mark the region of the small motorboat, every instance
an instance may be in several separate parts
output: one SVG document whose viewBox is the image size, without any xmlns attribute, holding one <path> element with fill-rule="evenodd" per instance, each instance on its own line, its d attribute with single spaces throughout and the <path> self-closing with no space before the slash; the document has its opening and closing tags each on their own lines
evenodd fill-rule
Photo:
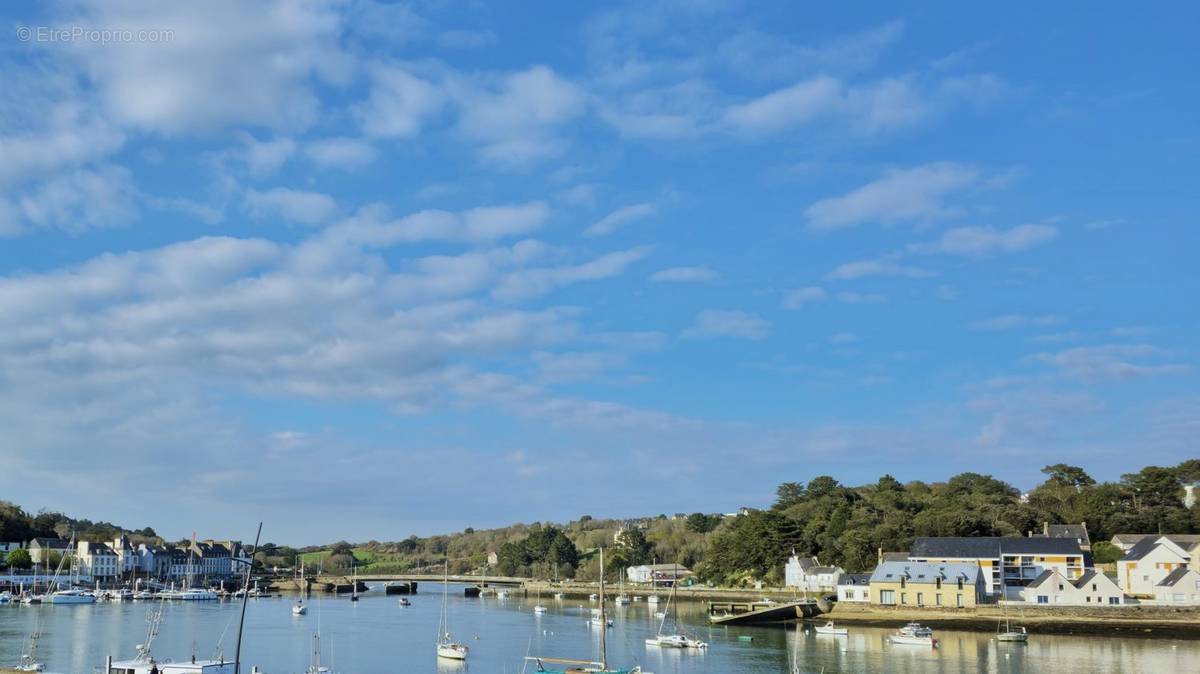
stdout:
<svg viewBox="0 0 1200 674">
<path fill-rule="evenodd" d="M 848 629 L 836 627 L 833 621 L 829 621 L 823 625 L 819 625 L 814 628 L 815 633 L 822 635 L 844 636 L 848 636 Z"/>
<path fill-rule="evenodd" d="M 701 649 L 707 648 L 707 643 L 681 634 L 662 634 L 645 640 L 646 645 L 667 648 L 673 648 L 686 649 L 690 648 Z"/>
<path fill-rule="evenodd" d="M 911 645 L 924 646 L 934 648 L 938 646 L 938 641 L 933 636 L 933 629 L 923 626 L 915 622 L 910 622 L 903 627 L 894 634 L 888 636 L 889 643 L 900 645 Z"/>
<path fill-rule="evenodd" d="M 406 598 L 402 597 L 398 600 L 398 605 L 404 607 L 411 606 L 411 601 Z"/>
<path fill-rule="evenodd" d="M 297 601 L 297 603 L 293 606 L 291 610 L 292 614 L 296 616 L 305 615 L 307 612 L 307 608 L 302 601 Z"/>
<path fill-rule="evenodd" d="M 546 612 L 546 607 L 538 603 L 533 609 L 534 614 L 542 614 Z"/>
</svg>

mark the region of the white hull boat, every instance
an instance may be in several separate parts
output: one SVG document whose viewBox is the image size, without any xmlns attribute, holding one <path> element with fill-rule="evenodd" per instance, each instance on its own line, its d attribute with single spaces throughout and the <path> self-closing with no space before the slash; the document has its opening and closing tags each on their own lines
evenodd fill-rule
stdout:
<svg viewBox="0 0 1200 674">
<path fill-rule="evenodd" d="M 936 648 L 939 642 L 933 636 L 933 630 L 918 623 L 909 623 L 903 627 L 896 633 L 888 636 L 889 643 L 900 645 L 905 645 L 922 646 L 932 648 Z"/>
<path fill-rule="evenodd" d="M 817 626 L 813 629 L 817 634 L 837 636 L 848 636 L 848 628 L 839 628 L 835 626 L 833 621 L 829 621 L 824 625 Z"/>
<path fill-rule="evenodd" d="M 90 604 L 96 602 L 96 597 L 92 594 L 82 590 L 72 589 L 58 591 L 45 596 L 42 603 L 59 604 Z"/>
</svg>

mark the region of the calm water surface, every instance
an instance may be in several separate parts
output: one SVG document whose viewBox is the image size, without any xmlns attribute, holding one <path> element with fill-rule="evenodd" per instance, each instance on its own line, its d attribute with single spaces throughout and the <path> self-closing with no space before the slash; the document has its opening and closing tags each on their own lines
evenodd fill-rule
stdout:
<svg viewBox="0 0 1200 674">
<path fill-rule="evenodd" d="M 613 610 L 615 626 L 608 631 L 610 664 L 637 665 L 654 674 L 786 674 L 790 654 L 797 659 L 803 672 L 850 673 L 1052 672 L 1058 674 L 1139 673 L 1200 673 L 1200 641 L 1034 635 L 1028 645 L 1001 645 L 983 633 L 938 631 L 942 646 L 935 651 L 885 644 L 887 629 L 850 626 L 849 638 L 817 636 L 808 628 L 708 628 L 701 604 L 682 603 L 682 623 L 711 645 L 705 652 L 645 647 L 644 640 L 658 629 L 652 608 L 643 602 Z M 250 600 L 242 662 L 259 666 L 267 674 L 300 674 L 309 665 L 313 635 L 320 629 L 327 665 L 331 654 L 337 674 L 500 674 L 520 672 L 525 653 L 587 659 L 597 654 L 598 631 L 584 624 L 591 604 L 580 600 L 542 600 L 549 610 L 540 616 L 532 612 L 534 599 L 467 599 L 453 585 L 450 600 L 451 631 L 472 648 L 467 665 L 436 661 L 434 650 L 441 596 L 433 587 L 411 598 L 412 607 L 400 607 L 397 599 L 373 591 L 355 603 L 346 598 L 311 598 L 307 616 L 291 616 L 292 597 Z M 119 659 L 133 657 L 135 646 L 145 640 L 147 605 L 144 601 L 73 606 L 0 606 L 0 665 L 16 661 L 23 641 L 40 621 L 43 634 L 38 654 L 50 673 L 88 674 L 101 667 L 107 654 Z M 231 659 L 235 645 L 237 602 L 169 602 L 154 652 L 159 659 L 209 658 L 221 650 Z"/>
</svg>

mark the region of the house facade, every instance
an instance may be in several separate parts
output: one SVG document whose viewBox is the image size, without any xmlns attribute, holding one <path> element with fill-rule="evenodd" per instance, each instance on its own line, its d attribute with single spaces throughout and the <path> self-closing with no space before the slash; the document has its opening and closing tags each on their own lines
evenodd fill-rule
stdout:
<svg viewBox="0 0 1200 674">
<path fill-rule="evenodd" d="M 847 573 L 838 577 L 836 589 L 838 602 L 857 603 L 870 603 L 870 582 L 871 574 L 860 573 L 852 574 Z"/>
<path fill-rule="evenodd" d="M 1200 606 L 1200 572 L 1193 569 L 1184 567 L 1175 569 L 1156 585 L 1154 594 L 1156 601 L 1162 604 L 1181 606 Z"/>
<path fill-rule="evenodd" d="M 805 592 L 836 592 L 838 578 L 846 572 L 839 567 L 821 566 L 816 557 L 803 557 L 793 554 L 785 565 L 785 586 Z"/>
<path fill-rule="evenodd" d="M 1080 578 L 1073 580 L 1067 578 L 1057 569 L 1048 569 L 1021 590 L 1022 600 L 1027 604 L 1061 606 L 1120 606 L 1131 603 L 1117 583 L 1106 575 L 1093 570 L 1086 571 Z"/>
<path fill-rule="evenodd" d="M 869 583 L 870 602 L 878 605 L 895 606 L 970 608 L 983 601 L 986 596 L 986 579 L 979 565 L 968 563 L 909 562 L 886 562 L 878 566 L 871 575 Z"/>
<path fill-rule="evenodd" d="M 29 543 L 27 548 L 34 564 L 38 564 L 45 565 L 51 557 L 52 553 L 62 556 L 69 556 L 72 552 L 68 541 L 60 539 L 44 538 L 34 538 Z"/>
<path fill-rule="evenodd" d="M 1055 569 L 1070 581 L 1078 580 L 1092 565 L 1090 554 L 1084 552 L 1074 538 L 1026 537 L 924 537 L 915 539 L 909 554 L 909 561 L 948 564 L 973 564 L 982 570 L 987 595 L 1019 600 L 1021 591 L 1047 570 Z"/>
<path fill-rule="evenodd" d="M 80 575 L 87 576 L 100 580 L 113 578 L 120 575 L 118 564 L 118 555 L 106 544 L 81 541 L 77 543 L 76 557 L 78 566 L 77 571 Z"/>
<path fill-rule="evenodd" d="M 1193 568 L 1194 557 L 1188 549 L 1166 536 L 1156 538 L 1146 537 L 1133 546 L 1117 563 L 1118 579 L 1125 592 L 1132 595 L 1149 597 L 1155 595 L 1157 585 L 1173 571 L 1182 568 Z"/>
</svg>

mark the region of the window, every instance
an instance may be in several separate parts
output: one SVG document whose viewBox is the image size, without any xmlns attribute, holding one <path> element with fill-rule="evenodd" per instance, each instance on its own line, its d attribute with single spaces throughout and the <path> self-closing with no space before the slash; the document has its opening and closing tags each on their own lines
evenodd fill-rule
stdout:
<svg viewBox="0 0 1200 674">
<path fill-rule="evenodd" d="M 1109 597 L 1108 602 L 1111 605 L 1119 605 L 1120 603 L 1120 598 L 1118 597 Z"/>
<path fill-rule="evenodd" d="M 963 605 L 963 596 L 961 593 L 956 595 L 956 606 L 958 607 L 962 607 Z"/>
<path fill-rule="evenodd" d="M 1049 600 L 1048 596 L 1044 595 L 1037 595 L 1037 604 L 1048 604 Z"/>
<path fill-rule="evenodd" d="M 900 595 L 900 603 L 903 605 L 907 604 L 907 593 L 902 592 Z"/>
<path fill-rule="evenodd" d="M 942 604 L 942 595 L 940 592 L 935 595 L 935 601 L 937 606 L 941 606 Z"/>
<path fill-rule="evenodd" d="M 924 603 L 923 592 L 918 592 L 917 595 L 917 605 L 920 606 L 924 606 Z"/>
<path fill-rule="evenodd" d="M 1085 598 L 1086 603 L 1091 603 L 1091 597 L 1089 596 Z"/>
<path fill-rule="evenodd" d="M 1185 595 L 1182 593 L 1173 593 L 1172 596 L 1172 601 L 1177 602 L 1181 602 L 1185 601 Z"/>
<path fill-rule="evenodd" d="M 895 603 L 894 590 L 880 590 L 880 603 L 887 605 L 894 605 Z"/>
<path fill-rule="evenodd" d="M 1098 591 L 1098 589 L 1097 584 L 1093 583 L 1092 586 L 1092 590 L 1094 591 Z"/>
</svg>

